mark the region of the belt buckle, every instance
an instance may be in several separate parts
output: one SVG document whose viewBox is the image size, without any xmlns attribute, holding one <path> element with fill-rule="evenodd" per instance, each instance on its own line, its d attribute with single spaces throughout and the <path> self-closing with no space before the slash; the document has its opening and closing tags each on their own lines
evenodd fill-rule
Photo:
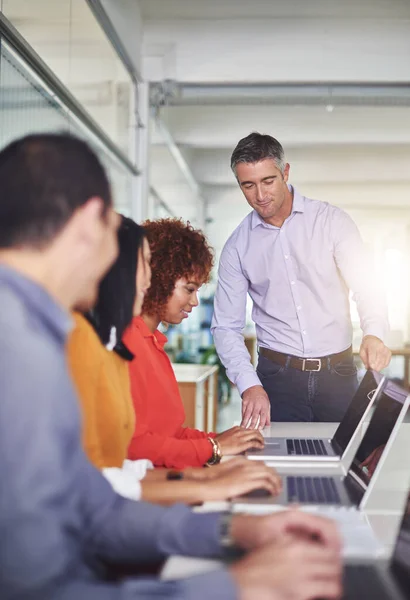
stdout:
<svg viewBox="0 0 410 600">
<path fill-rule="evenodd" d="M 309 359 L 302 359 L 302 371 L 314 372 L 318 372 L 321 370 L 322 366 L 322 360 L 313 358 L 311 359 L 307 358 Z M 316 362 L 317 364 L 317 368 L 306 368 L 306 363 L 308 362 Z"/>
</svg>

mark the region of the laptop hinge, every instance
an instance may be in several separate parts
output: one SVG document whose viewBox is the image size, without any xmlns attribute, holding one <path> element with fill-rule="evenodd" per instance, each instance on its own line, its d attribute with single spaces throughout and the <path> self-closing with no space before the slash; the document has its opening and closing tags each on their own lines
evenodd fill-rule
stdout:
<svg viewBox="0 0 410 600">
<path fill-rule="evenodd" d="M 332 438 L 329 441 L 332 448 L 335 453 L 336 456 L 340 456 L 341 457 L 343 456 L 343 452 L 341 447 L 337 441 Z"/>
<path fill-rule="evenodd" d="M 366 489 L 364 485 L 350 469 L 347 475 L 344 480 L 345 488 L 348 494 L 350 500 L 354 506 L 359 506 L 365 493 Z"/>
</svg>

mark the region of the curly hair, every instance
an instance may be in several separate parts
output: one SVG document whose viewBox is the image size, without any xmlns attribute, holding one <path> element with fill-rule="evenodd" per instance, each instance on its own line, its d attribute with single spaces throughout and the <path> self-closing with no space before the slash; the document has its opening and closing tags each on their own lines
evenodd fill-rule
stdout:
<svg viewBox="0 0 410 600">
<path fill-rule="evenodd" d="M 152 256 L 151 260 L 152 276 L 151 286 L 145 297 L 142 312 L 151 315 L 156 314 L 163 318 L 168 300 L 172 295 L 177 281 L 181 278 L 189 278 L 194 276 L 200 283 L 205 283 L 209 280 L 214 261 L 213 252 L 202 232 L 193 228 L 189 222 L 185 224 L 182 219 L 174 218 L 168 218 L 144 222 L 143 227 L 150 246 Z"/>
</svg>

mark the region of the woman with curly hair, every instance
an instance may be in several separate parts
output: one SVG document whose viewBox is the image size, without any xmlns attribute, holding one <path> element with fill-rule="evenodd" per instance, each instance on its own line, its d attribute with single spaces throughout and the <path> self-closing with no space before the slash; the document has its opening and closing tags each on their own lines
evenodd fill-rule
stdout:
<svg viewBox="0 0 410 600">
<path fill-rule="evenodd" d="M 165 504 L 177 502 L 195 503 L 211 500 L 223 500 L 261 487 L 272 493 L 279 492 L 279 480 L 275 472 L 263 465 L 257 468 L 249 461 L 239 458 L 220 465 L 214 469 L 189 468 L 178 474 L 179 481 L 168 481 L 174 474 L 162 469 L 154 470 L 150 460 L 126 461 L 127 450 L 135 428 L 135 413 L 131 397 L 128 364 L 134 356 L 121 340 L 124 331 L 134 317 L 140 314 L 144 297 L 151 282 L 150 253 L 144 230 L 130 219 L 121 216 L 121 223 L 118 233 L 119 256 L 100 284 L 97 302 L 93 310 L 85 315 L 79 312 L 74 312 L 75 327 L 69 339 L 67 350 L 69 368 L 79 397 L 83 422 L 83 447 L 90 461 L 101 470 L 116 491 L 127 498 Z"/>
<path fill-rule="evenodd" d="M 213 262 L 213 254 L 202 232 L 178 219 L 161 219 L 144 223 L 144 227 L 151 250 L 152 283 L 145 297 L 141 316 L 134 318 L 124 337 L 124 341 L 135 357 L 130 363 L 131 388 L 137 424 L 128 452 L 129 459 L 149 458 L 154 465 L 180 469 L 190 466 L 199 466 L 218 463 L 223 455 L 239 454 L 251 448 L 262 448 L 264 443 L 260 431 L 234 427 L 219 435 L 184 427 L 185 413 L 177 382 L 169 359 L 164 349 L 167 338 L 158 329 L 159 323 L 180 324 L 198 304 L 198 291 L 201 285 L 209 280 Z"/>
</svg>

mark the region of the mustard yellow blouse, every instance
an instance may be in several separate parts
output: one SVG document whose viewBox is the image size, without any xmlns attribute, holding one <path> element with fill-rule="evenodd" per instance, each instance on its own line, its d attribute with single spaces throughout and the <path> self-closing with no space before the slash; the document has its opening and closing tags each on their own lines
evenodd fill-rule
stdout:
<svg viewBox="0 0 410 600">
<path fill-rule="evenodd" d="M 128 363 L 115 352 L 105 348 L 90 323 L 80 313 L 73 313 L 75 327 L 68 341 L 68 361 L 73 380 L 80 399 L 83 417 L 83 447 L 90 461 L 99 469 L 106 467 L 121 467 L 127 456 L 127 450 L 135 428 L 135 414 L 131 396 Z"/>
</svg>

